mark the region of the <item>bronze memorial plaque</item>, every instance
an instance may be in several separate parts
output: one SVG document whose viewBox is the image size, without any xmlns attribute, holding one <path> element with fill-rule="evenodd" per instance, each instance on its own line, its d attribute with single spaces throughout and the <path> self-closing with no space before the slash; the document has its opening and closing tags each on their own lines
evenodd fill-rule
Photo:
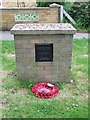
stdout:
<svg viewBox="0 0 90 120">
<path fill-rule="evenodd" d="M 35 61 L 38 62 L 46 62 L 53 61 L 53 44 L 35 44 Z"/>
</svg>

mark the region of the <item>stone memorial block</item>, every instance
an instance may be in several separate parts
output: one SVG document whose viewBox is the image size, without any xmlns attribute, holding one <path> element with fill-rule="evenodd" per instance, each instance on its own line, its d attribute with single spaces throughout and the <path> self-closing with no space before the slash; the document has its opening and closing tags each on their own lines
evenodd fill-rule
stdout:
<svg viewBox="0 0 90 120">
<path fill-rule="evenodd" d="M 14 34 L 15 49 L 16 59 L 16 65 L 18 76 L 26 79 L 35 81 L 36 82 L 49 82 L 53 83 L 58 82 L 70 82 L 71 67 L 72 49 L 73 34 L 77 31 L 76 30 L 71 24 L 65 23 L 34 23 L 32 24 L 17 24 L 11 29 L 11 33 Z"/>
</svg>

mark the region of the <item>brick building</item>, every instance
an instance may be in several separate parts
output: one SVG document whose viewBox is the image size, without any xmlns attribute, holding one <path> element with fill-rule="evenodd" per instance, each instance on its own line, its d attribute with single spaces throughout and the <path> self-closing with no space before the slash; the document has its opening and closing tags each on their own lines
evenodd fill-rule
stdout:
<svg viewBox="0 0 90 120">
<path fill-rule="evenodd" d="M 54 4 L 52 4 L 48 7 L 12 7 L 6 8 L 4 7 L 0 9 L 0 30 L 10 30 L 15 24 L 26 23 L 57 23 L 59 22 L 60 14 L 60 5 Z"/>
</svg>

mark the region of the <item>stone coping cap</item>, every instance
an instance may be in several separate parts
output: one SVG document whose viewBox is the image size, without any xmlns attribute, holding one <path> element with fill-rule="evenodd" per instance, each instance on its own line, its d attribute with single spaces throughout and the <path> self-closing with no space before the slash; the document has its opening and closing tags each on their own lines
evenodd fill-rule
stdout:
<svg viewBox="0 0 90 120">
<path fill-rule="evenodd" d="M 51 7 L 60 7 L 60 5 L 55 3 L 48 5 Z"/>
<path fill-rule="evenodd" d="M 11 29 L 11 33 L 14 34 L 75 34 L 76 32 L 76 30 L 71 24 L 67 23 L 33 23 L 29 24 L 17 24 Z"/>
</svg>

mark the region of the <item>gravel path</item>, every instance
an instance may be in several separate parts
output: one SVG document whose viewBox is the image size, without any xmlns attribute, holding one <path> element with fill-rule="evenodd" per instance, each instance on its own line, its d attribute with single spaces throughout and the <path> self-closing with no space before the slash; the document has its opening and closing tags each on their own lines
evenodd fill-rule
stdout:
<svg viewBox="0 0 90 120">
<path fill-rule="evenodd" d="M 9 32 L 11 31 L 0 31 L 0 40 L 14 40 L 14 36 Z M 74 36 L 74 38 L 79 38 L 77 39 L 86 38 L 90 38 L 90 32 L 89 34 L 87 33 L 76 33 Z"/>
</svg>

